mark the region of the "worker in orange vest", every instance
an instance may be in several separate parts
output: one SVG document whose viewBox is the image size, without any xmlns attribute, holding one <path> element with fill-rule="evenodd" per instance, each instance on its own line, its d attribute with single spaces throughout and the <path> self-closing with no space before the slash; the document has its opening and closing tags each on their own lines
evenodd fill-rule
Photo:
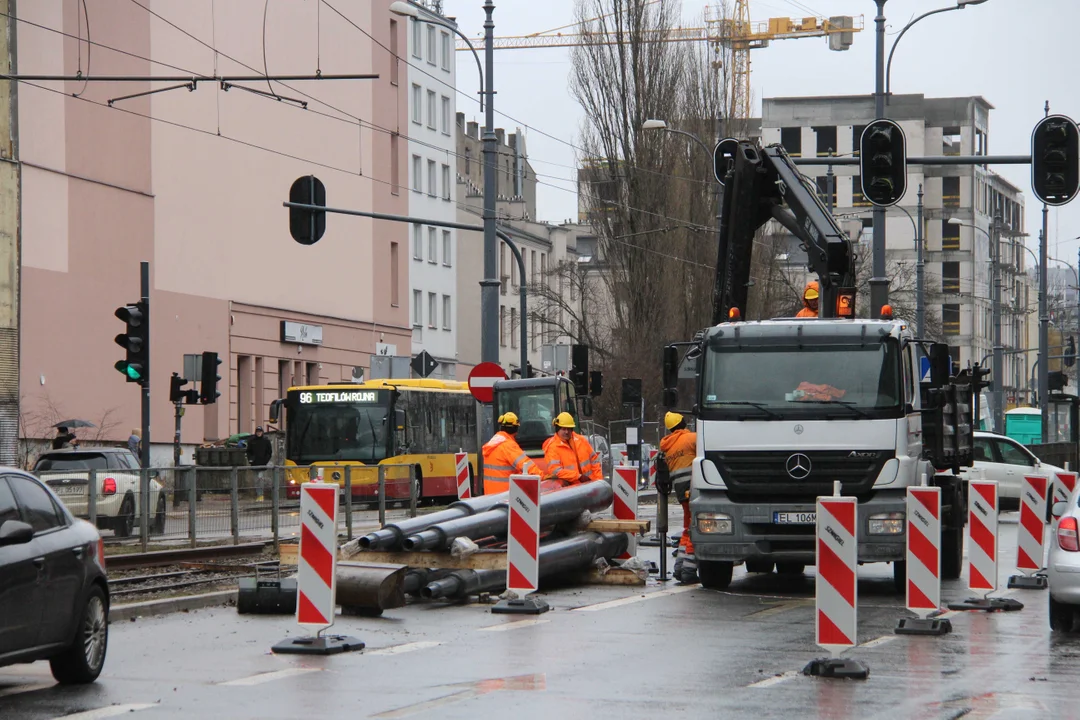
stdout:
<svg viewBox="0 0 1080 720">
<path fill-rule="evenodd" d="M 819 300 L 820 290 L 818 281 L 811 281 L 806 284 L 803 295 L 803 299 L 804 307 L 797 313 L 796 317 L 819 317 Z"/>
<path fill-rule="evenodd" d="M 575 432 L 576 423 L 571 415 L 564 411 L 553 420 L 555 434 L 546 441 L 543 446 L 548 476 L 557 479 L 565 486 L 595 480 L 603 480 L 599 456 L 585 437 Z"/>
<path fill-rule="evenodd" d="M 509 491 L 510 476 L 514 474 L 535 475 L 542 477 L 542 473 L 533 461 L 522 450 L 514 437 L 519 430 L 519 420 L 515 413 L 508 412 L 498 418 L 500 430 L 482 447 L 484 484 L 484 495 L 490 495 Z"/>
<path fill-rule="evenodd" d="M 670 484 L 683 511 L 683 532 L 680 540 L 673 572 L 675 578 L 685 583 L 698 583 L 696 561 L 690 534 L 691 514 L 689 505 L 690 485 L 692 466 L 697 450 L 697 442 L 696 433 L 687 430 L 685 418 L 680 413 L 668 412 L 665 416 L 665 426 L 670 433 L 660 440 L 660 449 L 670 474 Z"/>
</svg>

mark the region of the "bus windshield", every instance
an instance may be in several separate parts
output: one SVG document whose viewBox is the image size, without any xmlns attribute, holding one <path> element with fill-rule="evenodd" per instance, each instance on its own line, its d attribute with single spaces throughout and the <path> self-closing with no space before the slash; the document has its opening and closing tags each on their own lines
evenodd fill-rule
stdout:
<svg viewBox="0 0 1080 720">
<path fill-rule="evenodd" d="M 388 408 L 386 404 L 356 404 L 338 403 L 308 404 L 296 403 L 290 407 L 287 429 L 287 457 L 299 465 L 305 465 L 321 461 L 344 460 L 375 463 L 388 457 Z"/>
</svg>

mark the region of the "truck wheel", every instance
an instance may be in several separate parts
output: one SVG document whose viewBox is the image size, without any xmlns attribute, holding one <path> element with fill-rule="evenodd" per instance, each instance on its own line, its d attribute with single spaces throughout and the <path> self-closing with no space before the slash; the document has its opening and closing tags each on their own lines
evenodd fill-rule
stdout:
<svg viewBox="0 0 1080 720">
<path fill-rule="evenodd" d="M 706 588 L 720 590 L 726 589 L 730 584 L 733 574 L 733 563 L 724 561 L 708 561 L 698 560 L 698 574 L 701 585 Z"/>
<path fill-rule="evenodd" d="M 746 560 L 745 565 L 747 572 L 767 574 L 771 573 L 773 570 L 774 563 L 771 561 L 760 559 L 753 560 Z"/>
<path fill-rule="evenodd" d="M 804 574 L 805 568 L 805 564 L 794 562 L 776 562 L 776 567 L 778 574 L 786 576 L 796 576 Z"/>
<path fill-rule="evenodd" d="M 941 547 L 941 575 L 943 580 L 954 580 L 960 578 L 963 562 L 963 537 L 964 533 L 962 527 L 950 527 L 946 526 L 942 528 Z"/>
<path fill-rule="evenodd" d="M 907 579 L 906 566 L 906 561 L 893 561 L 893 577 L 894 591 L 899 594 L 906 594 Z"/>
<path fill-rule="evenodd" d="M 134 500 L 131 495 L 127 495 L 122 502 L 118 515 L 113 519 L 113 528 L 116 536 L 126 538 L 132 535 L 134 509 Z"/>
<path fill-rule="evenodd" d="M 1051 597 L 1049 600 L 1049 623 L 1051 630 L 1061 632 L 1071 632 L 1074 626 L 1075 614 L 1073 607 L 1056 601 Z"/>
</svg>

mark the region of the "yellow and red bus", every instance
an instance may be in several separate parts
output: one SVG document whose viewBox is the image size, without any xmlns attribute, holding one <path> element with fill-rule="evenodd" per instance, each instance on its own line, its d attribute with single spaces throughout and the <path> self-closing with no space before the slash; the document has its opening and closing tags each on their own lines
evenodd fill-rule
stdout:
<svg viewBox="0 0 1080 720">
<path fill-rule="evenodd" d="M 292 387 L 278 404 L 285 407 L 285 459 L 288 497 L 299 497 L 299 485 L 308 479 L 311 467 L 322 469 L 324 481 L 345 485 L 345 467 L 349 467 L 353 499 L 374 500 L 378 495 L 377 465 L 412 465 L 418 479 L 418 501 L 436 502 L 457 499 L 455 452 L 468 452 L 471 475 L 476 476 L 477 428 L 477 406 L 465 382 L 428 379 L 383 379 L 358 383 Z M 386 469 L 386 497 L 395 501 L 409 499 L 408 469 L 399 467 Z"/>
</svg>

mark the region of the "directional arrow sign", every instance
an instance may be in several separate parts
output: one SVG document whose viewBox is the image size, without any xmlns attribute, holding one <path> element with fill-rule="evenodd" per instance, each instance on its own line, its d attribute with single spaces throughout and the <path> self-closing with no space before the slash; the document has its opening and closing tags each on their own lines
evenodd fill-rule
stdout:
<svg viewBox="0 0 1080 720">
<path fill-rule="evenodd" d="M 423 350 L 413 358 L 410 364 L 413 371 L 422 378 L 426 378 L 437 368 L 438 362 L 425 350 Z"/>
</svg>

